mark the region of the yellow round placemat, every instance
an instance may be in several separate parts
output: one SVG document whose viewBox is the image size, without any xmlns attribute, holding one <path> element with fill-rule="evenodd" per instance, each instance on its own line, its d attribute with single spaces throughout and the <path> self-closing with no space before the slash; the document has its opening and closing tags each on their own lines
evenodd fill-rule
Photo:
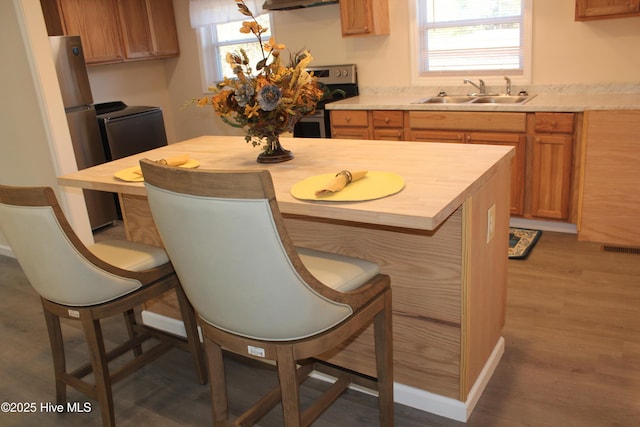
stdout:
<svg viewBox="0 0 640 427">
<path fill-rule="evenodd" d="M 114 174 L 115 177 L 124 181 L 133 182 L 143 182 L 144 179 L 140 171 L 140 166 L 134 166 L 119 171 Z M 200 161 L 191 159 L 178 167 L 184 168 L 196 168 L 200 165 Z"/>
<path fill-rule="evenodd" d="M 321 189 L 335 177 L 335 173 L 331 173 L 313 176 L 305 179 L 294 184 L 290 190 L 291 195 L 297 199 L 306 200 L 339 201 L 363 201 L 376 199 L 388 196 L 396 193 L 400 191 L 404 188 L 404 179 L 396 173 L 375 171 L 368 171 L 365 177 L 349 184 L 339 192 L 320 195 L 316 197 L 315 192 Z"/>
</svg>

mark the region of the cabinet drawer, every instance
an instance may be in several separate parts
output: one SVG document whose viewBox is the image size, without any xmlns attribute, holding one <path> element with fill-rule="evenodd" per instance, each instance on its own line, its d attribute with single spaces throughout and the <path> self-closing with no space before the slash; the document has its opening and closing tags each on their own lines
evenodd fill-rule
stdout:
<svg viewBox="0 0 640 427">
<path fill-rule="evenodd" d="M 464 132 L 442 131 L 416 130 L 411 130 L 408 136 L 408 140 L 412 141 L 423 142 L 437 142 L 460 143 L 464 142 Z"/>
<path fill-rule="evenodd" d="M 370 139 L 368 127 L 339 127 L 337 128 L 332 126 L 332 138 L 337 139 Z"/>
<path fill-rule="evenodd" d="M 403 130 L 399 128 L 395 129 L 388 128 L 390 129 L 382 128 L 384 129 L 374 129 L 374 140 L 386 140 L 399 141 L 403 140 Z"/>
<path fill-rule="evenodd" d="M 497 143 L 499 144 L 504 143 L 511 143 L 515 144 L 520 142 L 522 140 L 523 136 L 519 134 L 503 133 L 490 133 L 473 132 L 467 133 L 465 139 L 467 143 L 488 143 L 486 144 Z"/>
<path fill-rule="evenodd" d="M 561 133 L 572 133 L 574 129 L 574 113 L 534 113 L 535 121 L 535 132 Z"/>
<path fill-rule="evenodd" d="M 375 128 L 390 127 L 403 127 L 403 111 L 373 111 L 373 124 Z"/>
<path fill-rule="evenodd" d="M 409 127 L 413 129 L 465 130 L 493 131 L 516 132 L 526 132 L 526 113 L 508 113 L 498 112 L 494 113 L 472 112 L 449 112 L 427 111 L 410 111 L 408 115 Z"/>
<path fill-rule="evenodd" d="M 368 127 L 368 116 L 367 111 L 362 111 L 358 110 L 354 111 L 350 110 L 343 110 L 339 111 L 331 111 L 331 122 L 333 126 L 345 126 L 364 127 Z"/>
</svg>

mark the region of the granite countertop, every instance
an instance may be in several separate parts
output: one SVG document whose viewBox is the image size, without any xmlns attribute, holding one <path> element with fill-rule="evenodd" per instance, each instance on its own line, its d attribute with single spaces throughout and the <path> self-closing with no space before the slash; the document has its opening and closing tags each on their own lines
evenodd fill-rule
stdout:
<svg viewBox="0 0 640 427">
<path fill-rule="evenodd" d="M 404 94 L 396 95 L 389 93 L 366 94 L 327 104 L 325 109 L 332 110 L 413 110 L 436 111 L 498 111 L 521 112 L 581 112 L 587 110 L 611 110 L 640 109 L 640 93 L 612 93 L 578 94 L 538 93 L 532 92 L 533 98 L 523 104 L 421 104 L 416 102 L 423 98 L 436 95 L 437 92 L 430 95 L 415 94 L 411 95 Z"/>
</svg>

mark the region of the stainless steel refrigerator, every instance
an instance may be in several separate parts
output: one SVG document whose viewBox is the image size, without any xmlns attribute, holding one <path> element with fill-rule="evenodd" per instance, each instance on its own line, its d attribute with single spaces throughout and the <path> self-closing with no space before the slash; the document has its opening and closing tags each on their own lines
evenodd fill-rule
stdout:
<svg viewBox="0 0 640 427">
<path fill-rule="evenodd" d="M 69 128 L 78 170 L 83 169 L 106 162 L 106 157 L 99 129 L 85 61 L 80 36 L 53 36 L 49 38 Z M 90 190 L 84 190 L 84 194 L 91 226 L 93 230 L 112 223 L 118 218 L 114 194 L 110 193 Z"/>
</svg>

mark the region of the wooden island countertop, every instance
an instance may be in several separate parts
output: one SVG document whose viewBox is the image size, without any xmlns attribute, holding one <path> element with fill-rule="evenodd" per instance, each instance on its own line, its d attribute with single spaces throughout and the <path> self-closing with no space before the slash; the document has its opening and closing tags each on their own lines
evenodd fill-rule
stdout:
<svg viewBox="0 0 640 427">
<path fill-rule="evenodd" d="M 380 264 L 382 272 L 391 275 L 393 293 L 394 359 L 396 401 L 458 420 L 466 420 L 500 359 L 505 344 L 501 336 L 505 313 L 507 280 L 510 161 L 514 154 L 513 147 L 466 144 L 281 138 L 282 145 L 295 154 L 293 161 L 276 164 L 258 164 L 255 160 L 260 150 L 245 143 L 243 137 L 203 136 L 58 177 L 61 185 L 119 193 L 127 237 L 132 240 L 161 245 L 149 213 L 144 184 L 121 181 L 114 177 L 115 172 L 135 165 L 142 157 L 156 160 L 184 154 L 200 162 L 200 168 L 224 170 L 266 169 L 271 172 L 279 204 L 294 244 L 365 258 Z M 288 192 L 295 183 L 310 176 L 337 172 L 344 169 L 392 172 L 404 177 L 405 187 L 399 193 L 379 199 L 361 202 L 302 201 L 295 198 Z M 338 351 L 325 357 L 333 363 L 370 375 L 375 373 L 371 327 Z"/>
</svg>

